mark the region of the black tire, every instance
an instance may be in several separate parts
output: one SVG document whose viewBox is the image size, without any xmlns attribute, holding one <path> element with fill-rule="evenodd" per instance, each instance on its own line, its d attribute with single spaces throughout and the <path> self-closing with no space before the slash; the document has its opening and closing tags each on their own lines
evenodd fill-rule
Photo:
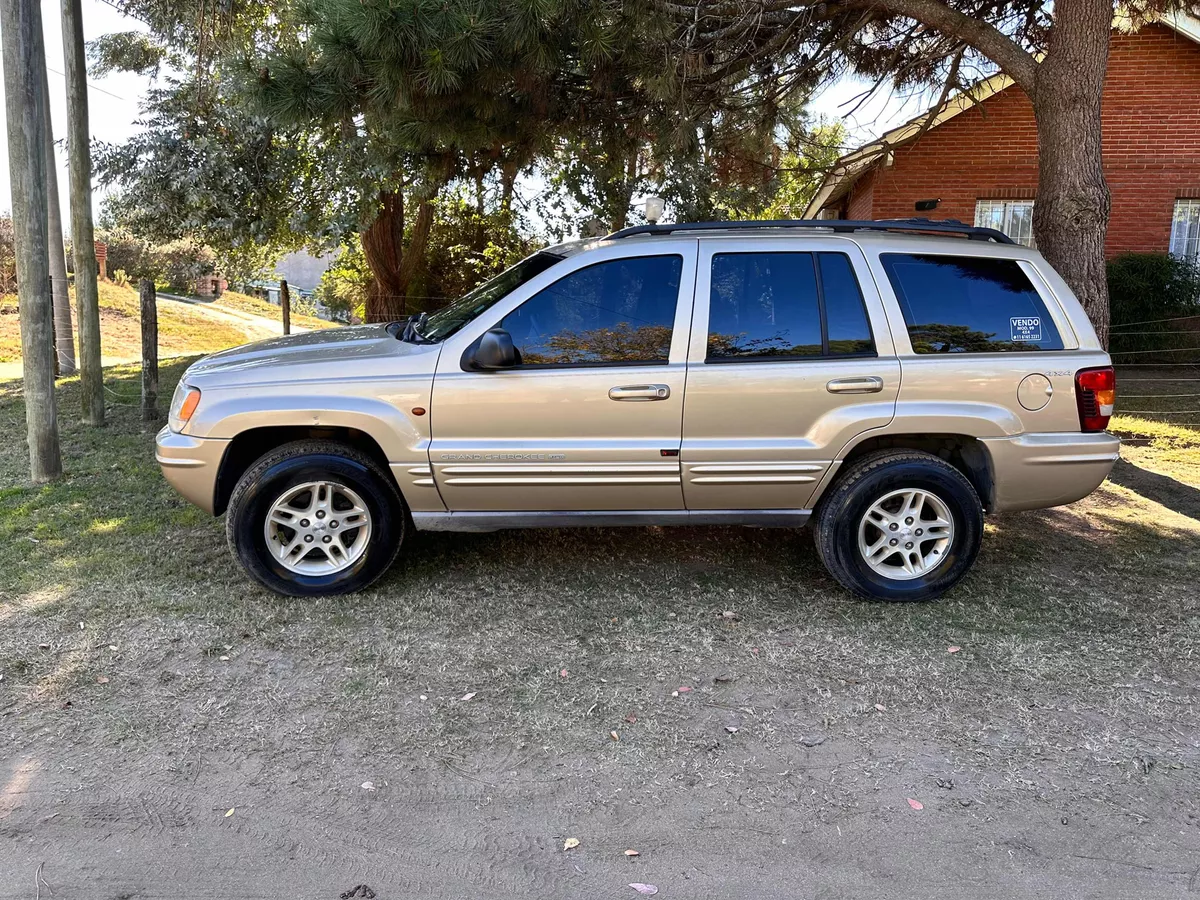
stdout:
<svg viewBox="0 0 1200 900">
<path fill-rule="evenodd" d="M 924 452 L 904 450 L 885 450 L 867 455 L 851 464 L 820 501 L 814 519 L 814 535 L 817 552 L 830 574 L 849 591 L 862 598 L 895 601 L 921 601 L 935 599 L 957 584 L 971 567 L 979 551 L 983 528 L 982 506 L 973 485 L 958 469 L 940 458 Z M 954 534 L 941 562 L 924 575 L 904 581 L 886 577 L 870 568 L 859 549 L 859 525 L 872 505 L 892 491 L 916 488 L 934 493 L 948 508 L 954 523 Z"/>
<path fill-rule="evenodd" d="M 288 443 L 269 452 L 248 468 L 235 487 L 228 506 L 226 530 L 229 547 L 251 577 L 272 591 L 289 596 L 337 595 L 359 591 L 378 579 L 392 564 L 409 529 L 408 511 L 390 475 L 373 459 L 351 447 L 334 441 L 311 440 Z M 371 516 L 370 536 L 360 557 L 350 567 L 329 574 L 307 574 L 290 571 L 268 549 L 264 526 L 269 509 L 284 492 L 298 485 L 321 480 L 334 481 L 354 491 L 365 504 Z"/>
</svg>

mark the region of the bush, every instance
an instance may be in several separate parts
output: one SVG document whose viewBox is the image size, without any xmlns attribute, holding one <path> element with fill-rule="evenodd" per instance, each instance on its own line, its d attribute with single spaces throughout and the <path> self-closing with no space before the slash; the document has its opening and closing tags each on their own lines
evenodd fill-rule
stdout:
<svg viewBox="0 0 1200 900">
<path fill-rule="evenodd" d="M 128 285 L 129 281 L 128 275 L 124 269 L 118 268 L 113 273 L 112 280 L 115 285 L 119 287 L 124 287 Z"/>
<path fill-rule="evenodd" d="M 1111 352 L 1124 362 L 1200 362 L 1200 265 L 1164 254 L 1130 254 L 1117 257 L 1108 263 L 1107 272 L 1112 321 Z"/>
</svg>

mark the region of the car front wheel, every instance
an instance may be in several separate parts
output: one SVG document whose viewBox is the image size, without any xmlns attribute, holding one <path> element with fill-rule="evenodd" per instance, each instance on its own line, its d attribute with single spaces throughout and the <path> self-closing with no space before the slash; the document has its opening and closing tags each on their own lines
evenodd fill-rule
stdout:
<svg viewBox="0 0 1200 900">
<path fill-rule="evenodd" d="M 960 581 L 975 560 L 981 543 L 983 519 L 980 500 L 970 481 L 955 467 L 938 457 L 920 451 L 888 450 L 866 456 L 851 465 L 821 502 L 816 513 L 815 538 L 819 556 L 833 577 L 854 594 L 867 598 L 900 601 L 930 600 L 940 596 Z"/>
<path fill-rule="evenodd" d="M 383 574 L 394 560 L 407 530 L 407 510 L 390 476 L 377 462 L 352 447 L 331 441 L 301 441 L 281 446 L 263 456 L 242 475 L 230 499 L 226 528 L 230 547 L 250 576 L 274 592 L 296 596 L 345 594 L 363 589 Z"/>
</svg>

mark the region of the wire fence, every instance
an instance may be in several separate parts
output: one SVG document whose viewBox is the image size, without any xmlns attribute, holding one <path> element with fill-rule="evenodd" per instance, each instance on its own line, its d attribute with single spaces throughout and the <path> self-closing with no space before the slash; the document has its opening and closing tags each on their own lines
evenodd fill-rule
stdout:
<svg viewBox="0 0 1200 900">
<path fill-rule="evenodd" d="M 1118 376 L 1117 414 L 1139 416 L 1186 428 L 1200 428 L 1200 315 L 1122 323 L 1112 328 L 1110 334 L 1110 351 Z"/>
</svg>

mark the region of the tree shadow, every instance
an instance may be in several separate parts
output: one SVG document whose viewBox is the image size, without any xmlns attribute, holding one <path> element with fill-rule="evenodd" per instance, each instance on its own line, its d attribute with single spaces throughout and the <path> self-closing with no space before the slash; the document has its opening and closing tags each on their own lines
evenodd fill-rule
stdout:
<svg viewBox="0 0 1200 900">
<path fill-rule="evenodd" d="M 1176 479 L 1141 468 L 1124 459 L 1119 459 L 1109 476 L 1109 480 L 1165 507 L 1190 518 L 1200 520 L 1200 490 Z"/>
</svg>

